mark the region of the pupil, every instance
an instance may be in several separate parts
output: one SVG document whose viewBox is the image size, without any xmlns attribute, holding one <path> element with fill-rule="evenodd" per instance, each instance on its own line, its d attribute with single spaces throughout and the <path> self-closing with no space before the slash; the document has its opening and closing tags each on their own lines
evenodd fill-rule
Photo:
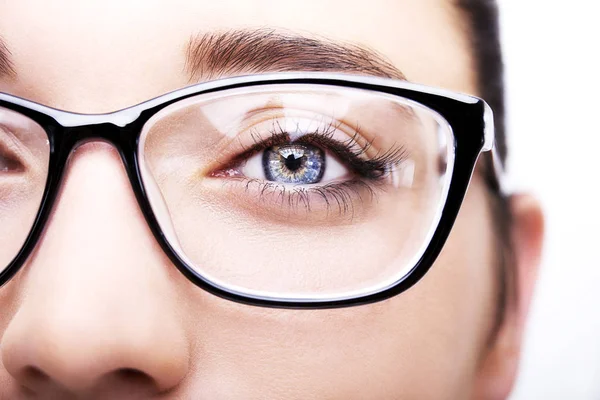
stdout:
<svg viewBox="0 0 600 400">
<path fill-rule="evenodd" d="M 285 165 L 287 169 L 294 172 L 300 168 L 302 166 L 303 162 L 303 156 L 296 157 L 296 155 L 295 154 L 291 154 L 286 158 L 285 159 Z"/>
</svg>

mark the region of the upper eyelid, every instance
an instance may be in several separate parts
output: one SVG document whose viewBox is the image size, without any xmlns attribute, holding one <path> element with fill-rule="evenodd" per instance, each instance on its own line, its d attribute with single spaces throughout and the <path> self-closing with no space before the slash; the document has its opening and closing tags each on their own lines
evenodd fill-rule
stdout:
<svg viewBox="0 0 600 400">
<path fill-rule="evenodd" d="M 272 124 L 266 136 L 252 133 L 253 128 L 249 128 L 251 137 L 254 143 L 247 147 L 242 144 L 243 150 L 232 157 L 227 162 L 221 163 L 229 167 L 236 166 L 259 152 L 276 145 L 281 145 L 288 144 L 299 141 L 304 137 L 316 137 L 321 138 L 320 144 L 326 141 L 330 144 L 339 142 L 339 146 L 345 146 L 344 142 L 328 137 L 333 130 L 337 130 L 344 124 L 341 121 L 325 123 L 326 127 L 322 124 L 319 128 L 314 129 L 309 132 L 303 132 L 297 139 L 293 140 L 288 139 L 284 141 L 283 137 L 290 134 L 280 123 L 277 117 L 271 118 Z M 350 136 L 348 139 L 352 144 L 357 145 Z"/>
</svg>

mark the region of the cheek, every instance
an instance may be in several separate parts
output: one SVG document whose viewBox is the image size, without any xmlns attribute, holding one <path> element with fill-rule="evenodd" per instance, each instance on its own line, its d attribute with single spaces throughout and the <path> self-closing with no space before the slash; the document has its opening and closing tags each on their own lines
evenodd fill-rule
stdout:
<svg viewBox="0 0 600 400">
<path fill-rule="evenodd" d="M 474 181 L 450 238 L 437 262 L 421 282 L 403 294 L 382 303 L 345 309 L 316 311 L 276 310 L 245 306 L 221 300 L 207 294 L 184 279 L 172 268 L 173 275 L 162 277 L 176 288 L 178 298 L 163 312 L 177 314 L 186 326 L 185 330 L 192 345 L 190 355 L 191 373 L 185 384 L 193 394 L 204 391 L 230 398 L 261 398 L 267 390 L 275 398 L 366 398 L 385 399 L 408 398 L 429 399 L 466 398 L 491 325 L 494 295 L 490 220 L 482 187 Z M 0 319 L 0 332 L 4 331 L 9 320 L 6 316 L 14 314 L 23 275 L 21 273 L 0 290 L 0 306 L 4 310 Z"/>
<path fill-rule="evenodd" d="M 192 288 L 189 294 L 189 315 L 196 316 L 189 329 L 196 332 L 193 361 L 198 377 L 194 381 L 218 386 L 229 382 L 229 390 L 239 390 L 239 395 L 247 398 L 258 388 L 267 389 L 277 398 L 324 398 L 372 398 L 383 399 L 410 398 L 429 399 L 466 398 L 491 325 L 493 305 L 491 235 L 481 233 L 491 231 L 482 190 L 473 185 L 452 235 L 441 256 L 426 277 L 413 288 L 390 300 L 376 304 L 345 309 L 313 311 L 274 310 L 248 307 L 227 303 L 202 295 Z"/>
<path fill-rule="evenodd" d="M 452 295 L 455 299 L 457 309 L 462 311 L 459 315 L 462 319 L 456 321 L 457 326 L 472 327 L 477 327 L 476 347 L 482 348 L 487 339 L 497 311 L 498 281 L 500 261 L 496 244 L 495 228 L 485 185 L 480 177 L 482 174 L 476 173 L 470 186 L 451 234 L 432 272 L 425 279 L 436 279 L 435 283 L 440 290 L 453 291 Z"/>
</svg>

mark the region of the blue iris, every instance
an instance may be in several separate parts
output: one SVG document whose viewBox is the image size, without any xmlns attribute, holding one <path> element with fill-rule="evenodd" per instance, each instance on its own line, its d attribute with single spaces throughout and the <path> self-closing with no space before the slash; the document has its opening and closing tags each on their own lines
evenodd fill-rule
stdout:
<svg viewBox="0 0 600 400">
<path fill-rule="evenodd" d="M 296 184 L 310 184 L 317 183 L 322 179 L 325 168 L 325 158 L 323 150 L 315 146 L 299 144 L 288 144 L 290 145 L 274 146 L 265 150 L 263 154 L 263 166 L 265 175 L 267 180 L 281 183 Z"/>
</svg>

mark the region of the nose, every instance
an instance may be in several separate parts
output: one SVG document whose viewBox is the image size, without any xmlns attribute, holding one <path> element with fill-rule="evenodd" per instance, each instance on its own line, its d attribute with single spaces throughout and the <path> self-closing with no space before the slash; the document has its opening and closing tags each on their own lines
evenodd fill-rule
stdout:
<svg viewBox="0 0 600 400">
<path fill-rule="evenodd" d="M 144 398 L 173 390 L 181 383 L 188 370 L 189 348 L 177 298 L 177 282 L 181 278 L 170 265 L 153 239 L 137 205 L 118 154 L 114 148 L 104 143 L 89 143 L 82 146 L 71 156 L 63 188 L 45 232 L 19 279 L 22 299 L 2 338 L 1 347 L 2 363 L 15 380 L 28 391 L 43 396 L 97 398 Z"/>
</svg>

